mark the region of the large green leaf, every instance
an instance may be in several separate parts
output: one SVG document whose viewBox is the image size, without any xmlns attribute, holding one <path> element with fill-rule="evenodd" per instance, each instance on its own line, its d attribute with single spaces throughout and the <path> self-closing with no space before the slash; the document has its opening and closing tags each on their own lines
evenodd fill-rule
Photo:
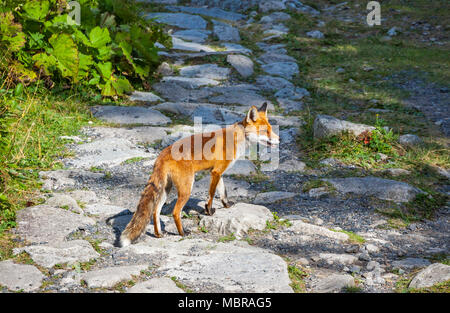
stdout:
<svg viewBox="0 0 450 313">
<path fill-rule="evenodd" d="M 87 55 L 80 53 L 79 54 L 79 64 L 77 76 L 75 80 L 75 82 L 77 82 L 85 78 L 87 78 L 90 73 L 91 65 L 95 64 L 91 55 Z"/>
<path fill-rule="evenodd" d="M 53 48 L 53 55 L 57 61 L 57 66 L 60 70 L 63 77 L 67 77 L 76 78 L 78 73 L 79 61 L 79 55 L 77 47 L 74 42 L 70 35 L 66 34 L 53 34 L 49 40 L 49 42 Z"/>
<path fill-rule="evenodd" d="M 113 72 L 112 68 L 112 64 L 111 62 L 107 62 L 105 63 L 97 63 L 96 66 L 103 79 L 106 81 L 109 81 L 111 77 Z"/>
<path fill-rule="evenodd" d="M 26 40 L 25 35 L 22 31 L 22 27 L 19 23 L 14 23 L 14 16 L 11 12 L 0 13 L 0 46 L 7 46 L 3 48 L 11 51 L 16 52 L 20 50 L 25 44 Z"/>
<path fill-rule="evenodd" d="M 89 38 L 93 48 L 99 48 L 103 47 L 110 42 L 111 42 L 111 38 L 109 32 L 107 28 L 101 28 L 98 26 L 91 30 L 89 34 Z"/>
<path fill-rule="evenodd" d="M 46 17 L 49 12 L 50 5 L 49 1 L 45 0 L 39 0 L 41 1 L 34 0 L 36 1 L 27 1 L 23 7 L 24 15 L 28 18 L 37 21 L 44 21 Z"/>
<path fill-rule="evenodd" d="M 52 55 L 48 55 L 47 53 L 37 53 L 39 54 L 35 54 L 32 58 L 35 63 L 36 66 L 41 68 L 43 69 L 45 74 L 50 75 L 52 71 L 53 73 L 53 68 L 56 64 L 57 62 L 56 58 Z"/>
</svg>

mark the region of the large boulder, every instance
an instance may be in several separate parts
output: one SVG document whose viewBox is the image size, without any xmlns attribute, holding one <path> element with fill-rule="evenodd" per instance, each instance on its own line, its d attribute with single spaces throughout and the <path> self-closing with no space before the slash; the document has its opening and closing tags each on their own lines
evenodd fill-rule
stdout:
<svg viewBox="0 0 450 313">
<path fill-rule="evenodd" d="M 228 55 L 227 57 L 227 61 L 241 76 L 245 78 L 248 77 L 252 75 L 254 71 L 254 65 L 251 59 L 245 56 L 241 55 Z"/>
<path fill-rule="evenodd" d="M 344 132 L 348 132 L 353 134 L 357 136 L 366 131 L 371 131 L 376 128 L 368 125 L 354 123 L 343 120 L 338 119 L 334 117 L 326 115 L 317 115 L 313 125 L 314 133 L 314 138 L 318 139 L 325 138 L 335 135 L 338 135 Z"/>
<path fill-rule="evenodd" d="M 409 285 L 410 288 L 423 288 L 430 287 L 436 284 L 450 280 L 450 266 L 440 263 L 435 263 L 430 265 L 418 273 L 412 280 Z"/>
<path fill-rule="evenodd" d="M 266 226 L 266 222 L 273 220 L 273 215 L 267 208 L 263 206 L 244 203 L 237 203 L 230 208 L 217 210 L 213 216 L 203 216 L 199 224 L 208 230 L 223 235 L 229 235 L 234 234 L 238 238 L 242 238 L 250 229 L 263 230 Z"/>
</svg>

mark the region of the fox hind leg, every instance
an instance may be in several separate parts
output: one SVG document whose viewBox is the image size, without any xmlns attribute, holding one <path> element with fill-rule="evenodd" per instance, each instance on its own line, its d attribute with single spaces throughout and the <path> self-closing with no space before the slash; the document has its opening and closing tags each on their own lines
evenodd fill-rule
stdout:
<svg viewBox="0 0 450 313">
<path fill-rule="evenodd" d="M 181 213 L 183 208 L 189 199 L 193 185 L 195 176 L 194 174 L 186 176 L 182 179 L 175 182 L 178 192 L 178 198 L 173 211 L 173 217 L 178 231 L 181 236 L 185 236 L 185 232 L 182 225 L 181 218 Z"/>
</svg>

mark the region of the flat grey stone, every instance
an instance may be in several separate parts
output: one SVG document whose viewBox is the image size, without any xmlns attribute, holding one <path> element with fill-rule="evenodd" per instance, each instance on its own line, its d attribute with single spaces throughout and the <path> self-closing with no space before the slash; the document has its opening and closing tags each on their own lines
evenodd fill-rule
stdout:
<svg viewBox="0 0 450 313">
<path fill-rule="evenodd" d="M 88 204 L 84 207 L 84 211 L 89 214 L 93 215 L 97 215 L 101 217 L 107 217 L 119 214 L 124 214 L 131 213 L 129 210 L 119 206 L 112 205 L 100 203 L 96 203 L 92 204 Z"/>
<path fill-rule="evenodd" d="M 351 275 L 345 274 L 333 274 L 324 278 L 323 278 L 317 283 L 313 289 L 314 292 L 323 293 L 330 293 L 341 292 L 344 287 L 354 287 L 355 283 L 354 279 Z"/>
<path fill-rule="evenodd" d="M 401 260 L 393 261 L 392 263 L 392 267 L 395 268 L 405 269 L 410 270 L 416 268 L 426 267 L 430 265 L 432 263 L 426 259 L 420 258 L 413 258 L 409 257 L 411 258 L 406 258 Z"/>
<path fill-rule="evenodd" d="M 423 140 L 419 137 L 417 135 L 409 134 L 404 134 L 406 135 L 401 135 L 399 138 L 399 143 L 404 146 L 408 146 L 412 147 L 413 146 L 417 146 L 423 144 Z"/>
<path fill-rule="evenodd" d="M 303 102 L 292 100 L 285 98 L 277 98 L 277 101 L 280 106 L 284 111 L 286 113 L 288 113 L 294 111 L 302 111 L 304 107 L 303 106 Z"/>
<path fill-rule="evenodd" d="M 355 263 L 358 259 L 358 258 L 352 255 L 348 254 L 344 254 L 326 253 L 320 253 L 318 257 L 319 257 L 320 260 L 325 261 L 328 265 L 337 264 L 349 265 Z"/>
<path fill-rule="evenodd" d="M 181 30 L 174 32 L 172 36 L 180 38 L 183 40 L 185 40 L 197 43 L 204 43 L 208 38 L 211 33 L 211 31 L 207 30 L 189 29 L 187 30 Z"/>
<path fill-rule="evenodd" d="M 241 55 L 228 55 L 227 57 L 227 61 L 241 76 L 245 78 L 248 77 L 252 75 L 254 71 L 254 65 L 251 59 L 245 56 Z"/>
<path fill-rule="evenodd" d="M 185 66 L 180 69 L 180 76 L 187 77 L 207 78 L 209 79 L 222 80 L 227 79 L 230 73 L 230 69 L 217 66 L 216 64 L 200 64 L 202 65 Z"/>
<path fill-rule="evenodd" d="M 260 21 L 262 23 L 272 23 L 281 21 L 285 21 L 291 19 L 291 16 L 288 14 L 284 12 L 272 12 L 272 13 L 261 18 Z"/>
<path fill-rule="evenodd" d="M 265 206 L 243 203 L 236 203 L 230 208 L 217 210 L 213 216 L 203 216 L 199 225 L 206 228 L 207 230 L 223 235 L 229 235 L 234 234 L 238 238 L 242 238 L 250 229 L 261 230 L 265 229 L 267 220 L 268 221 L 274 220 L 270 211 Z"/>
<path fill-rule="evenodd" d="M 314 131 L 314 138 L 319 139 L 341 134 L 343 132 L 349 132 L 357 136 L 366 131 L 371 131 L 375 129 L 375 127 L 367 125 L 354 123 L 338 119 L 334 117 L 326 115 L 317 115 L 313 125 Z"/>
<path fill-rule="evenodd" d="M 291 160 L 288 160 L 281 162 L 279 169 L 285 171 L 289 172 L 296 171 L 304 171 L 306 167 L 306 165 L 304 162 L 297 160 L 293 159 L 289 159 Z"/>
<path fill-rule="evenodd" d="M 92 142 L 76 146 L 74 150 L 76 154 L 76 157 L 66 160 L 66 164 L 73 167 L 88 169 L 92 167 L 112 167 L 118 165 L 127 160 L 138 157 L 143 158 L 155 158 L 157 154 L 150 153 L 141 148 L 139 148 L 126 139 L 107 137 L 105 138 L 101 138 Z"/>
<path fill-rule="evenodd" d="M 134 101 L 147 102 L 152 103 L 154 102 L 165 101 L 156 95 L 151 92 L 148 92 L 134 91 L 130 96 L 129 100 Z"/>
<path fill-rule="evenodd" d="M 183 290 L 176 286 L 175 282 L 171 279 L 166 277 L 160 278 L 152 278 L 146 281 L 137 284 L 127 290 L 127 293 L 184 293 Z"/>
<path fill-rule="evenodd" d="M 350 238 L 346 233 L 332 231 L 324 227 L 307 223 L 300 220 L 291 220 L 292 225 L 289 230 L 299 234 L 306 235 L 315 235 L 327 237 L 335 240 L 342 241 L 346 241 Z"/>
<path fill-rule="evenodd" d="M 201 118 L 202 123 L 208 124 L 223 125 L 229 125 L 237 122 L 242 121 L 245 116 L 246 115 L 225 109 L 217 108 L 206 106 L 200 106 L 202 107 L 197 107 L 194 111 L 191 116 L 192 119 L 197 118 Z"/>
<path fill-rule="evenodd" d="M 221 9 L 216 7 L 210 8 L 197 7 L 177 6 L 171 6 L 167 8 L 170 10 L 179 11 L 194 14 L 198 14 L 215 18 L 232 21 L 237 21 L 245 19 L 245 15 L 234 12 L 225 11 Z"/>
<path fill-rule="evenodd" d="M 280 98 L 282 98 L 292 100 L 299 100 L 304 98 L 305 97 L 310 95 L 310 94 L 306 89 L 298 87 L 292 87 L 294 88 L 288 87 L 286 87 L 279 90 L 275 93 L 275 97 Z"/>
<path fill-rule="evenodd" d="M 188 42 L 176 37 L 172 37 L 172 49 L 175 50 L 189 51 L 200 52 L 215 52 L 215 50 L 209 46 L 194 42 Z"/>
<path fill-rule="evenodd" d="M 89 225 L 94 225 L 95 221 L 90 218 L 62 209 L 55 208 L 45 205 L 37 205 L 39 206 L 28 207 L 17 212 L 17 226 L 15 230 L 18 235 L 32 243 L 39 243 L 54 242 L 64 240 L 66 236 L 84 226 Z"/>
<path fill-rule="evenodd" d="M 141 271 L 148 268 L 148 264 L 141 264 L 143 265 L 123 266 L 110 267 L 83 273 L 80 278 L 85 281 L 88 288 L 110 288 L 122 281 L 131 279 L 133 275 L 140 276 Z"/>
<path fill-rule="evenodd" d="M 31 265 L 17 264 L 13 263 L 11 260 L 8 260 L 0 262 L 0 285 L 4 286 L 10 290 L 14 291 L 18 291 L 31 292 L 39 289 L 45 276 L 35 267 Z"/>
<path fill-rule="evenodd" d="M 159 112 L 155 110 L 150 108 L 133 106 L 131 107 L 119 106 L 111 106 L 95 106 L 90 109 L 95 117 L 100 119 L 111 123 L 115 123 L 124 125 L 131 124 L 137 124 L 157 126 L 167 124 L 171 122 L 171 119 L 165 116 Z"/>
<path fill-rule="evenodd" d="M 213 33 L 218 37 L 220 41 L 235 42 L 237 42 L 241 40 L 238 29 L 228 24 L 214 20 L 212 20 L 213 26 Z"/>
<path fill-rule="evenodd" d="M 264 90 L 273 91 L 277 91 L 284 88 L 288 87 L 289 88 L 294 88 L 294 86 L 292 83 L 285 79 L 280 77 L 276 77 L 265 75 L 261 75 L 256 78 L 256 86 L 257 86 Z"/>
<path fill-rule="evenodd" d="M 171 277 L 175 277 L 182 283 L 194 290 L 199 287 L 218 292 L 292 292 L 291 284 L 285 261 L 280 257 L 260 248 L 250 246 L 245 242 L 232 242 L 224 243 L 208 241 L 200 239 L 189 239 L 179 240 L 179 236 L 167 236 L 162 239 L 147 237 L 145 241 L 123 248 L 123 252 L 144 255 L 150 259 L 163 255 L 161 265 L 156 269 L 154 273 Z M 241 219 L 241 213 L 238 218 Z"/>
<path fill-rule="evenodd" d="M 235 161 L 235 163 L 224 172 L 224 175 L 242 175 L 247 176 L 256 173 L 256 166 L 249 160 L 244 159 L 240 159 Z"/>
<path fill-rule="evenodd" d="M 371 196 L 379 199 L 398 202 L 407 202 L 413 200 L 416 196 L 423 191 L 406 183 L 393 180 L 379 178 L 377 177 L 367 176 L 369 177 L 353 177 L 341 178 L 323 179 L 332 184 L 337 191 L 344 194 L 353 194 L 366 197 Z"/>
<path fill-rule="evenodd" d="M 95 202 L 100 202 L 101 200 L 96 194 L 94 191 L 88 190 L 74 190 L 68 193 L 73 199 L 84 204 L 87 204 Z"/>
<path fill-rule="evenodd" d="M 273 125 L 277 125 L 281 127 L 298 127 L 304 124 L 304 121 L 302 120 L 297 116 L 269 116 L 269 122 Z"/>
<path fill-rule="evenodd" d="M 206 78 L 193 78 L 174 76 L 167 76 L 162 78 L 161 82 L 173 82 L 179 85 L 184 88 L 189 89 L 195 89 L 204 86 L 214 86 L 219 84 L 218 80 L 214 80 Z"/>
<path fill-rule="evenodd" d="M 77 262 L 86 262 L 97 258 L 101 255 L 96 252 L 88 241 L 82 240 L 75 240 L 71 241 L 54 242 L 43 245 L 34 245 L 20 248 L 20 250 L 27 252 L 36 264 L 47 268 L 51 268 L 57 264 L 66 264 L 71 265 Z"/>
<path fill-rule="evenodd" d="M 217 107 L 213 104 L 207 103 L 185 102 L 165 102 L 157 105 L 152 108 L 156 108 L 155 109 L 176 114 L 187 116 L 191 116 L 195 110 L 199 107 L 206 106 L 210 106 L 211 108 L 215 108 Z"/>
<path fill-rule="evenodd" d="M 383 172 L 393 176 L 410 175 L 411 173 L 411 171 L 399 168 L 390 168 L 383 171 Z"/>
<path fill-rule="evenodd" d="M 435 263 L 428 266 L 424 269 L 419 272 L 412 280 L 409 285 L 409 288 L 423 288 L 430 287 L 436 284 L 450 280 L 450 266 L 440 263 Z"/>
<path fill-rule="evenodd" d="M 52 197 L 46 200 L 45 204 L 49 206 L 61 208 L 68 209 L 73 212 L 78 213 L 83 213 L 83 211 L 78 204 L 75 199 L 74 200 L 71 196 L 64 194 L 53 194 Z"/>
<path fill-rule="evenodd" d="M 170 25 L 175 26 L 186 29 L 206 29 L 207 23 L 203 18 L 197 15 L 194 15 L 182 13 L 164 13 L 161 12 L 157 13 L 149 13 L 144 16 L 147 18 L 156 18 L 156 22 L 163 23 Z"/>
<path fill-rule="evenodd" d="M 196 85 L 193 85 L 185 82 L 181 82 L 181 86 L 177 81 L 169 81 L 165 82 L 161 82 L 157 83 L 152 86 L 154 90 L 158 91 L 164 98 L 171 102 L 199 102 L 200 99 L 204 99 L 213 94 L 208 88 L 194 89 Z"/>
<path fill-rule="evenodd" d="M 57 170 L 53 171 L 43 171 L 39 172 L 39 177 L 43 180 L 43 184 L 42 189 L 51 190 L 61 190 L 71 188 L 76 185 L 77 181 L 80 180 L 87 182 L 88 181 L 95 181 L 103 178 L 106 175 L 103 173 L 94 173 L 89 171 L 81 170 Z"/>
<path fill-rule="evenodd" d="M 314 188 L 309 190 L 308 192 L 308 196 L 312 198 L 321 198 L 321 197 L 329 195 L 329 192 L 327 188 L 325 187 L 321 187 L 317 188 Z"/>
<path fill-rule="evenodd" d="M 259 2 L 259 10 L 264 13 L 271 11 L 281 11 L 286 9 L 286 4 L 284 3 L 285 1 L 264 0 L 263 0 Z"/>
<path fill-rule="evenodd" d="M 293 62 L 276 62 L 274 63 L 266 64 L 261 66 L 262 70 L 271 75 L 280 76 L 287 79 L 291 79 L 294 75 L 298 74 L 299 71 L 297 63 Z"/>
<path fill-rule="evenodd" d="M 261 171 L 265 172 L 268 171 L 273 171 L 277 170 L 289 172 L 302 172 L 305 170 L 306 166 L 307 165 L 303 162 L 298 160 L 293 159 L 289 159 L 281 162 L 269 163 L 265 163 L 261 164 Z"/>
<path fill-rule="evenodd" d="M 311 38 L 320 39 L 324 38 L 324 37 L 323 33 L 318 30 L 312 30 L 314 31 L 310 31 L 306 33 L 307 36 Z"/>
<path fill-rule="evenodd" d="M 164 127 L 140 126 L 138 127 L 125 128 L 121 127 L 95 127 L 90 129 L 90 131 L 93 135 L 104 138 L 112 138 L 123 139 L 127 140 L 133 144 L 139 145 L 140 144 L 150 144 L 162 139 L 167 135 L 166 128 Z M 154 108 L 158 107 L 158 105 L 151 107 Z"/>
<path fill-rule="evenodd" d="M 256 197 L 253 203 L 258 204 L 269 204 L 277 202 L 294 198 L 294 197 L 298 195 L 296 193 L 279 191 L 273 191 L 271 192 L 259 193 Z"/>
<path fill-rule="evenodd" d="M 266 64 L 281 62 L 296 62 L 295 58 L 285 54 L 282 54 L 274 52 L 266 52 L 257 59 Z"/>
<path fill-rule="evenodd" d="M 220 46 L 226 49 L 224 52 L 225 53 L 230 53 L 234 52 L 235 53 L 239 53 L 248 55 L 252 54 L 252 51 L 249 49 L 239 44 L 233 43 L 220 43 Z"/>
<path fill-rule="evenodd" d="M 285 44 L 268 44 L 264 42 L 260 42 L 256 44 L 259 48 L 265 51 L 267 52 L 265 53 L 271 53 L 284 54 L 284 56 L 287 52 L 287 50 L 285 48 Z"/>
<path fill-rule="evenodd" d="M 253 106 L 260 107 L 264 102 L 268 102 L 266 98 L 256 93 L 256 92 L 243 89 L 242 91 L 235 90 L 231 90 L 221 95 L 216 96 L 208 98 L 208 101 L 215 103 L 224 104 L 238 104 L 244 106 L 243 110 L 247 113 L 250 107 Z M 268 109 L 273 109 L 273 103 L 271 108 Z"/>
<path fill-rule="evenodd" d="M 296 128 L 291 128 L 287 129 L 284 129 L 279 132 L 279 136 L 281 144 L 288 144 L 294 142 L 299 133 L 299 130 Z"/>
</svg>

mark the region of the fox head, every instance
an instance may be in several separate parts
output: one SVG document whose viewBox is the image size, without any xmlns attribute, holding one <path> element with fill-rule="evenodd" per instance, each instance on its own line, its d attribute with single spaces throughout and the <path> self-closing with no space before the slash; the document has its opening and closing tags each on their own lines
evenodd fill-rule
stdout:
<svg viewBox="0 0 450 313">
<path fill-rule="evenodd" d="M 246 116 L 243 122 L 246 140 L 249 140 L 250 142 L 262 144 L 266 146 L 274 147 L 279 144 L 279 136 L 272 131 L 272 127 L 268 120 L 267 111 L 267 102 L 266 102 L 258 109 L 254 106 L 251 107 Z"/>
</svg>

